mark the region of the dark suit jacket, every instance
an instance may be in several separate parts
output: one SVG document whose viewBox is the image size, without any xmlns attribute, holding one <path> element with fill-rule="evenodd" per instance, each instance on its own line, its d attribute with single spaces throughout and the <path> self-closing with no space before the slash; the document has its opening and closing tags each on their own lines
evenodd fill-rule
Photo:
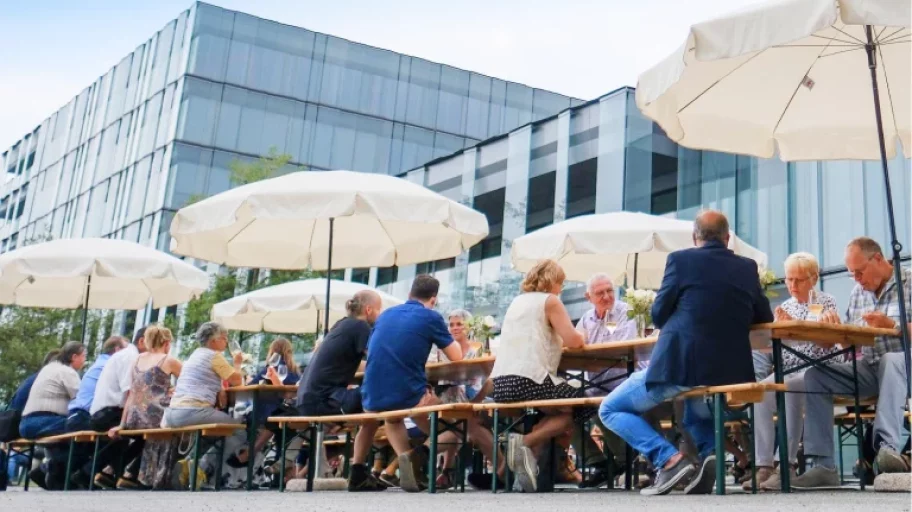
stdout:
<svg viewBox="0 0 912 512">
<path fill-rule="evenodd" d="M 662 284 L 651 312 L 654 325 L 662 331 L 651 356 L 646 378 L 647 387 L 661 383 L 692 387 L 697 386 L 732 384 L 755 381 L 748 330 L 752 324 L 773 321 L 772 311 L 759 283 L 758 268 L 754 261 L 735 254 L 720 243 L 710 242 L 701 247 L 674 252 L 669 255 Z"/>
</svg>

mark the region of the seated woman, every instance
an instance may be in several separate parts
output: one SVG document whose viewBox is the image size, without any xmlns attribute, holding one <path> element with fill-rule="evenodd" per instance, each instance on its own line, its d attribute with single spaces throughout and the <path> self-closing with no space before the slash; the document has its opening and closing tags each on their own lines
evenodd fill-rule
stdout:
<svg viewBox="0 0 912 512">
<path fill-rule="evenodd" d="M 138 357 L 131 371 L 131 384 L 120 425 L 109 430 L 109 437 L 116 439 L 119 431 L 123 429 L 128 430 L 158 428 L 161 424 L 164 413 L 170 400 L 169 396 L 172 376 L 180 377 L 182 366 L 180 361 L 170 356 L 172 334 L 170 330 L 159 325 L 151 325 L 146 328 L 144 336 L 147 351 Z M 156 489 L 171 489 L 171 471 L 176 463 L 179 437 L 168 440 L 148 440 L 144 441 L 138 478 L 139 483 L 142 487 Z"/>
<path fill-rule="evenodd" d="M 462 308 L 448 313 L 448 329 L 454 340 L 459 344 L 463 354 L 463 359 L 473 359 L 481 356 L 480 347 L 472 344 L 469 339 L 467 321 L 471 318 L 471 314 Z M 470 397 L 476 397 L 482 386 L 479 378 L 474 380 L 456 382 L 440 381 L 435 391 L 443 404 L 470 402 Z M 444 451 L 443 470 L 437 480 L 438 489 L 448 489 L 455 484 L 454 464 L 459 438 L 454 432 L 446 432 L 438 437 L 438 441 Z M 482 423 L 481 418 L 474 417 L 467 422 L 469 440 L 478 447 L 489 460 L 493 460 L 494 443 L 492 434 Z M 490 475 L 478 474 L 469 474 L 467 481 L 476 489 L 490 489 L 492 484 Z M 496 471 L 502 483 L 505 469 L 504 458 L 501 453 L 498 457 L 499 463 Z M 431 352 L 437 361 L 446 362 L 448 360 L 441 350 L 436 349 Z"/>
<path fill-rule="evenodd" d="M 81 382 L 78 372 L 86 363 L 86 350 L 82 343 L 71 341 L 63 346 L 57 359 L 44 366 L 38 374 L 30 390 L 19 427 L 20 435 L 25 438 L 34 439 L 65 433 L 69 402 L 76 396 Z M 48 489 L 63 489 L 66 464 L 66 451 L 63 447 L 49 446 L 50 460 L 45 482 Z"/>
<path fill-rule="evenodd" d="M 586 343 L 583 334 L 575 329 L 565 308 L 559 297 L 565 277 L 563 269 L 553 260 L 543 260 L 526 274 L 521 286 L 522 293 L 514 299 L 505 313 L 497 358 L 485 390 L 493 388 L 493 400 L 503 403 L 581 397 L 582 391 L 569 385 L 557 375 L 563 347 L 580 348 Z M 537 488 L 537 456 L 542 446 L 552 438 L 566 432 L 576 419 L 582 421 L 594 412 L 582 409 L 557 408 L 545 411 L 545 418 L 528 435 L 510 434 L 506 460 L 524 492 L 534 492 Z"/>
<path fill-rule="evenodd" d="M 229 386 L 238 386 L 242 384 L 243 378 L 241 368 L 244 355 L 240 352 L 234 355 L 232 367 L 222 354 L 226 350 L 228 342 L 228 332 L 221 324 L 214 322 L 206 322 L 200 326 L 196 334 L 196 339 L 200 346 L 194 350 L 183 366 L 175 387 L 171 402 L 162 419 L 162 427 L 170 428 L 219 423 L 242 423 L 217 407 L 218 401 L 224 400 L 222 381 L 227 382 Z M 245 444 L 246 435 L 243 429 L 238 429 L 233 435 L 225 439 L 225 452 L 226 456 L 234 453 Z M 214 453 L 208 453 L 201 465 L 208 477 L 213 477 L 216 465 Z"/>
<path fill-rule="evenodd" d="M 789 255 L 784 263 L 786 286 L 791 297 L 776 308 L 774 313 L 777 321 L 808 320 L 812 302 L 819 309 L 818 320 L 825 321 L 820 315 L 829 312 L 838 319 L 837 305 L 834 297 L 826 293 L 816 291 L 815 287 L 819 279 L 819 265 L 815 257 L 808 253 L 799 252 Z M 774 467 L 775 424 L 773 417 L 776 410 L 776 393 L 768 392 L 761 403 L 756 404 L 755 412 L 757 484 L 761 490 L 780 490 L 782 466 Z M 784 381 L 789 392 L 785 394 L 788 447 L 788 464 L 792 479 L 796 479 L 797 453 L 802 436 L 805 401 L 804 370 L 786 375 Z M 817 359 L 838 351 L 838 347 L 822 348 L 812 342 L 791 345 L 793 349 L 812 358 Z M 783 370 L 788 371 L 804 362 L 793 354 L 783 351 Z M 751 486 L 751 479 L 746 479 L 742 488 L 749 490 Z M 761 382 L 774 382 L 774 375 L 770 375 Z M 834 357 L 829 363 L 843 362 Z"/>
<path fill-rule="evenodd" d="M 249 380 L 249 384 L 255 385 L 259 384 L 284 385 L 292 386 L 297 384 L 300 379 L 300 370 L 294 359 L 294 351 L 291 342 L 282 336 L 272 342 L 268 350 L 266 361 L 269 362 L 274 356 L 278 356 L 278 364 L 274 367 L 268 364 Z M 283 395 L 276 393 L 260 393 L 256 410 L 254 412 L 256 425 L 264 426 L 268 417 L 282 415 L 288 413 L 297 413 L 293 407 L 284 407 Z M 274 427 L 273 431 L 266 428 L 260 428 L 255 444 L 255 453 L 260 453 L 272 437 L 281 430 Z M 248 456 L 245 450 L 235 456 L 229 457 L 227 461 L 228 465 L 235 468 L 246 467 Z M 275 369 L 280 366 L 284 366 L 288 371 L 283 380 Z"/>
</svg>

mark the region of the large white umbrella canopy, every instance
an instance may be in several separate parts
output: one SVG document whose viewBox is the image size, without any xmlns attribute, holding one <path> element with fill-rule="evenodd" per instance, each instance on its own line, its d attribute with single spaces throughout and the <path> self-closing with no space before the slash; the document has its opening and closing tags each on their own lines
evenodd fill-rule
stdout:
<svg viewBox="0 0 912 512">
<path fill-rule="evenodd" d="M 272 286 L 234 297 L 214 305 L 211 314 L 213 320 L 222 323 L 227 329 L 255 332 L 293 333 L 317 333 L 317 322 L 322 321 L 326 307 L 326 279 L 309 279 Z M 380 295 L 384 309 L 400 304 L 402 300 L 359 283 L 333 280 L 331 284 L 330 309 L 330 326 L 346 315 L 345 303 L 359 291 L 372 290 Z"/>
<path fill-rule="evenodd" d="M 293 173 L 239 187 L 206 199 L 178 211 L 171 224 L 172 252 L 231 266 L 323 270 L 329 266 L 329 220 L 333 218 L 332 268 L 383 267 L 416 263 L 454 257 L 482 240 L 488 233 L 487 218 L 482 214 L 410 181 L 386 175 L 339 171 Z"/>
<path fill-rule="evenodd" d="M 561 265 L 570 281 L 585 281 L 597 273 L 605 273 L 618 283 L 626 276 L 631 285 L 636 274 L 636 287 L 654 289 L 661 285 L 668 253 L 693 247 L 693 222 L 633 212 L 623 211 L 575 217 L 540 229 L 515 239 L 511 249 L 512 266 L 518 271 L 526 272 L 542 259 L 553 259 Z M 767 255 L 732 234 L 729 246 L 735 253 L 755 260 L 762 269 L 767 266 Z"/>
<path fill-rule="evenodd" d="M 686 147 L 789 160 L 881 159 L 870 73 L 865 46 L 867 39 L 865 25 L 870 25 L 876 49 L 876 67 L 887 155 L 891 159 L 896 153 L 896 142 L 901 141 L 907 155 L 912 149 L 912 108 L 910 34 L 912 3 L 908 0 L 780 0 L 760 4 L 692 26 L 685 42 L 679 49 L 639 77 L 635 102 L 645 115 L 656 121 L 671 139 Z"/>
<path fill-rule="evenodd" d="M 209 279 L 205 272 L 173 256 L 136 243 L 117 239 L 83 238 L 79 239 L 62 239 L 31 245 L 0 255 L 0 304 L 36 307 L 73 309 L 87 306 L 87 309 L 143 309 L 151 299 L 153 307 L 158 308 L 186 302 L 197 297 L 209 287 Z"/>
</svg>

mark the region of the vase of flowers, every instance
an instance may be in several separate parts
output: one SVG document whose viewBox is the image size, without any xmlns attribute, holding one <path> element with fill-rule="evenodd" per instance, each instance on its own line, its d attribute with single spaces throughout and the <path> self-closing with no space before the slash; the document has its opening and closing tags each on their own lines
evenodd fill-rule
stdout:
<svg viewBox="0 0 912 512">
<path fill-rule="evenodd" d="M 481 344 L 482 355 L 486 355 L 490 354 L 490 339 L 492 338 L 494 330 L 497 326 L 495 319 L 490 315 L 485 316 L 474 316 L 467 320 L 466 327 L 470 338 Z"/>
<path fill-rule="evenodd" d="M 776 283 L 778 279 L 773 271 L 767 268 L 761 268 L 759 271 L 759 280 L 763 291 L 767 298 L 773 298 L 779 295 L 771 289 L 771 286 Z"/>
<path fill-rule="evenodd" d="M 625 294 L 625 301 L 629 307 L 627 314 L 629 319 L 635 320 L 638 337 L 643 338 L 646 336 L 645 329 L 651 322 L 651 309 L 656 297 L 656 292 L 649 290 L 642 290 L 628 289 Z"/>
</svg>

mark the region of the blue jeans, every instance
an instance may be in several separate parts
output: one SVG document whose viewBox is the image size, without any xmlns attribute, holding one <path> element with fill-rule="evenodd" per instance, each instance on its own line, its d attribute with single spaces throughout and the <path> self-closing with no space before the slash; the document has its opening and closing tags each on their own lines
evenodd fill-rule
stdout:
<svg viewBox="0 0 912 512">
<path fill-rule="evenodd" d="M 39 415 L 31 415 L 23 417 L 20 423 L 19 430 L 23 438 L 32 439 L 61 434 L 67 432 L 66 427 L 67 417 L 62 415 L 52 414 L 41 414 Z"/>
<path fill-rule="evenodd" d="M 661 468 L 679 451 L 658 433 L 642 418 L 642 414 L 652 409 L 663 402 L 691 389 L 687 387 L 672 385 L 654 385 L 648 390 L 645 383 L 646 371 L 637 371 L 615 389 L 603 400 L 599 409 L 599 416 L 605 426 L 623 439 L 636 450 L 645 455 L 656 468 Z M 711 411 L 708 405 L 699 398 L 686 400 L 683 422 L 684 427 L 691 435 L 702 459 L 711 454 L 714 449 L 714 430 Z"/>
</svg>

